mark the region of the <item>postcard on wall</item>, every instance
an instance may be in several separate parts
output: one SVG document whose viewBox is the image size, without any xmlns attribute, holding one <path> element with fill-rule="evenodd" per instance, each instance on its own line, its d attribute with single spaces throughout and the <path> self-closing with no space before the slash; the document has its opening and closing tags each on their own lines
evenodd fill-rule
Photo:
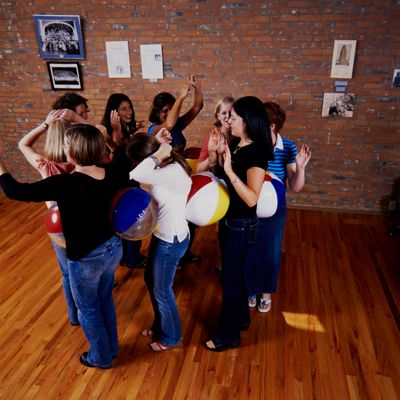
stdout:
<svg viewBox="0 0 400 400">
<path fill-rule="evenodd" d="M 322 110 L 322 116 L 325 117 L 337 116 L 342 117 L 352 117 L 355 105 L 355 94 L 329 93 L 324 93 L 324 96 Z"/>
<path fill-rule="evenodd" d="M 76 15 L 37 15 L 33 15 L 40 56 L 45 59 L 84 59 L 85 57 L 80 21 L 80 17 Z"/>
<path fill-rule="evenodd" d="M 331 78 L 345 78 L 349 79 L 352 78 L 353 69 L 355 56 L 356 44 L 357 40 L 335 40 L 333 54 L 331 70 Z"/>
<path fill-rule="evenodd" d="M 107 41 L 106 44 L 106 50 L 108 70 L 108 76 L 111 78 L 131 78 L 130 64 L 128 42 L 126 41 Z"/>
<path fill-rule="evenodd" d="M 140 45 L 141 58 L 142 70 L 142 78 L 145 79 L 155 80 L 164 78 L 163 73 L 163 68 L 162 49 L 160 44 L 150 44 L 146 45 Z"/>
</svg>

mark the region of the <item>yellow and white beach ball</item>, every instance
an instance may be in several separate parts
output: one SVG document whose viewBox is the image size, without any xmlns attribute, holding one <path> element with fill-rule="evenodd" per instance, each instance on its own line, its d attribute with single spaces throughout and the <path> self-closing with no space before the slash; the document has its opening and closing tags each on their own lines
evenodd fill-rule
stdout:
<svg viewBox="0 0 400 400">
<path fill-rule="evenodd" d="M 189 221 L 198 226 L 205 226 L 213 224 L 223 218 L 227 211 L 229 206 L 229 195 L 225 183 L 209 172 L 202 172 L 191 176 L 192 182 L 191 190 L 188 196 L 186 210 L 186 217 Z"/>
</svg>

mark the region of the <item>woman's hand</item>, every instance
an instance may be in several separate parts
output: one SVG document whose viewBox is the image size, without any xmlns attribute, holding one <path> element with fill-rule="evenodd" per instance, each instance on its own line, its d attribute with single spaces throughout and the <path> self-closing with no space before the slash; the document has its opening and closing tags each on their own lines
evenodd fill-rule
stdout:
<svg viewBox="0 0 400 400">
<path fill-rule="evenodd" d="M 231 160 L 231 153 L 229 147 L 230 146 L 225 146 L 225 150 L 223 154 L 223 166 L 224 170 L 228 177 L 229 177 L 233 174 L 234 174 L 232 167 Z"/>
<path fill-rule="evenodd" d="M 160 143 L 164 143 L 169 144 L 171 143 L 172 139 L 171 133 L 165 128 L 161 128 L 155 137 Z"/>
<path fill-rule="evenodd" d="M 55 121 L 57 120 L 64 119 L 62 116 L 64 110 L 59 109 L 61 110 L 54 110 L 50 111 L 46 118 L 44 122 L 48 125 L 49 125 Z"/>
<path fill-rule="evenodd" d="M 296 162 L 296 169 L 300 170 L 305 168 L 307 165 L 311 157 L 311 151 L 308 145 L 302 145 L 299 152 L 298 153 L 295 160 Z"/>
<path fill-rule="evenodd" d="M 208 144 L 208 151 L 209 153 L 213 152 L 217 152 L 218 150 L 219 145 L 220 141 L 220 136 L 219 132 L 214 129 L 213 128 L 210 132 L 210 134 Z"/>
<path fill-rule="evenodd" d="M 120 118 L 118 113 L 117 110 L 112 110 L 110 114 L 110 120 L 111 126 L 114 131 L 121 131 L 121 127 Z"/>
<path fill-rule="evenodd" d="M 187 97 L 190 90 L 190 84 L 184 84 L 181 89 L 178 97 L 181 99 L 185 99 Z"/>
</svg>

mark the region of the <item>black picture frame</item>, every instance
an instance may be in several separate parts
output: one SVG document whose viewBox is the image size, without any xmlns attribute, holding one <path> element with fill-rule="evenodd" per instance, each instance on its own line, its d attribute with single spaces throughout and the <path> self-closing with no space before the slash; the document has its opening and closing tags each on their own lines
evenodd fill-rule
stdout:
<svg viewBox="0 0 400 400">
<path fill-rule="evenodd" d="M 39 50 L 40 57 L 44 59 L 85 59 L 84 45 L 82 35 L 80 19 L 79 15 L 48 15 L 36 14 L 33 16 Z"/>
<path fill-rule="evenodd" d="M 55 90 L 83 90 L 83 86 L 81 70 L 79 62 L 70 62 L 66 63 L 62 62 L 47 62 L 48 71 L 52 89 Z"/>
</svg>

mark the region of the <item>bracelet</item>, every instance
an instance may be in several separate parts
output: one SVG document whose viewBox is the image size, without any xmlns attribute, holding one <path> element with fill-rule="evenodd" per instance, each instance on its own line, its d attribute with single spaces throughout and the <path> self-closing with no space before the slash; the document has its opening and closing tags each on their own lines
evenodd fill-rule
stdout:
<svg viewBox="0 0 400 400">
<path fill-rule="evenodd" d="M 47 130 L 49 126 L 50 125 L 45 122 L 44 122 L 40 125 L 46 130 Z"/>
<path fill-rule="evenodd" d="M 217 163 L 218 162 L 211 163 L 210 159 L 208 156 L 209 167 L 212 167 L 216 165 Z"/>
<path fill-rule="evenodd" d="M 155 161 L 156 166 L 157 168 L 160 164 L 160 160 L 156 157 L 152 155 L 148 156 Z"/>
<path fill-rule="evenodd" d="M 235 184 L 238 180 L 239 182 L 239 178 L 237 175 L 236 178 L 232 181 L 230 182 L 233 184 Z"/>
</svg>

